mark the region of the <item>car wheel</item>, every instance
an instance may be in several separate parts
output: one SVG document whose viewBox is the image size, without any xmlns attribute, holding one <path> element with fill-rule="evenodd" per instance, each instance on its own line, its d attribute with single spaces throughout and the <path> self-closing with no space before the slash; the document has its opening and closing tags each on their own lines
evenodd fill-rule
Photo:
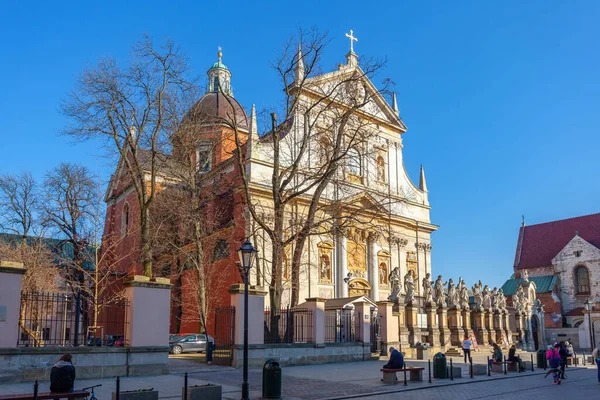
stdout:
<svg viewBox="0 0 600 400">
<path fill-rule="evenodd" d="M 181 354 L 182 352 L 182 347 L 180 346 L 175 346 L 174 348 L 173 346 L 172 353 L 175 354 Z"/>
</svg>

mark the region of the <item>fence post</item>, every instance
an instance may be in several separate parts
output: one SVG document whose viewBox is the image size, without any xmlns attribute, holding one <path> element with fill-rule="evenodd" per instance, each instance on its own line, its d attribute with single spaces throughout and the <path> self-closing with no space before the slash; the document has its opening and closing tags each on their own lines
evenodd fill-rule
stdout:
<svg viewBox="0 0 600 400">
<path fill-rule="evenodd" d="M 491 357 L 487 356 L 487 364 L 488 372 L 488 376 L 491 376 L 491 369 L 490 358 Z"/>
<path fill-rule="evenodd" d="M 533 354 L 531 354 L 531 371 L 534 372 L 534 363 L 533 365 L 534 361 L 533 358 Z"/>
<path fill-rule="evenodd" d="M 473 378 L 473 367 L 472 358 L 470 358 L 470 363 L 469 367 L 470 371 L 470 378 Z"/>
<path fill-rule="evenodd" d="M 404 386 L 407 386 L 407 379 L 406 366 L 405 364 L 403 369 L 404 373 Z"/>
<path fill-rule="evenodd" d="M 183 400 L 188 400 L 188 374 L 189 373 L 185 372 L 184 379 L 184 391 Z"/>
<path fill-rule="evenodd" d="M 38 400 L 38 380 L 36 379 L 34 383 L 34 389 L 33 400 Z"/>
<path fill-rule="evenodd" d="M 4 261 L 0 261 L 0 304 L 5 306 L 4 316 L 4 320 L 0 325 L 0 348 L 6 348 L 18 346 L 19 342 L 19 324 L 21 301 L 22 297 L 21 293 L 22 279 L 26 271 L 22 263 L 17 263 Z"/>
<path fill-rule="evenodd" d="M 451 357 L 450 360 L 450 379 L 453 380 L 454 380 L 453 375 L 453 362 Z"/>
<path fill-rule="evenodd" d="M 504 364 L 503 362 L 504 368 L 504 373 L 506 376 L 507 372 L 507 365 L 506 356 L 504 356 Z"/>
<path fill-rule="evenodd" d="M 311 339 L 315 345 L 325 344 L 325 299 L 316 297 L 314 298 L 306 298 L 306 307 L 308 311 L 309 309 L 309 314 L 312 318 Z"/>
<path fill-rule="evenodd" d="M 80 288 L 77 292 L 76 303 L 75 325 L 74 332 L 74 346 L 77 347 L 79 346 L 80 323 L 81 305 L 81 291 Z"/>
<path fill-rule="evenodd" d="M 428 374 L 429 378 L 428 379 L 428 383 L 432 383 L 431 376 L 431 361 L 432 360 L 428 359 Z"/>
<path fill-rule="evenodd" d="M 121 377 L 117 376 L 116 381 L 116 387 L 115 400 L 120 400 L 120 378 Z"/>
</svg>

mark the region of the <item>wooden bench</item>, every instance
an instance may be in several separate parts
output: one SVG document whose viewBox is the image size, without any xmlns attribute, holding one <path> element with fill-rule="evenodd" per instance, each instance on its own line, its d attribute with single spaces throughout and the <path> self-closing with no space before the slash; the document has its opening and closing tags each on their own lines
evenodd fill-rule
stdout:
<svg viewBox="0 0 600 400">
<path fill-rule="evenodd" d="M 380 372 L 383 372 L 383 382 L 386 384 L 397 384 L 397 378 L 396 373 L 405 371 L 409 373 L 409 381 L 422 381 L 422 375 L 424 368 L 422 367 L 406 367 L 401 369 L 394 369 L 382 368 Z"/>
<path fill-rule="evenodd" d="M 90 395 L 90 392 L 86 391 L 79 390 L 79 391 L 68 392 L 64 393 L 56 392 L 40 392 L 36 395 L 38 400 L 48 400 L 60 398 L 61 399 L 81 399 Z M 0 400 L 34 400 L 34 393 L 27 394 L 23 394 L 1 395 Z"/>
<path fill-rule="evenodd" d="M 518 372 L 519 364 L 518 362 L 514 361 L 506 361 L 506 364 L 507 372 Z M 491 367 L 492 372 L 504 372 L 503 366 L 504 362 L 493 361 L 492 364 L 492 369 Z"/>
</svg>

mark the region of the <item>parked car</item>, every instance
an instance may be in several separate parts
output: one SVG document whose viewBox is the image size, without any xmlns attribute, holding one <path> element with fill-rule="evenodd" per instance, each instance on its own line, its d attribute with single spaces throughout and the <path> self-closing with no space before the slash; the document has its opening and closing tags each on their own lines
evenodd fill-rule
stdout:
<svg viewBox="0 0 600 400">
<path fill-rule="evenodd" d="M 205 352 L 207 347 L 207 335 L 203 334 L 190 334 L 188 335 L 175 337 L 169 344 L 170 346 L 170 352 L 173 354 L 179 354 L 187 352 Z M 208 341 L 214 344 L 214 339 L 208 334 Z"/>
<path fill-rule="evenodd" d="M 105 335 L 103 346 L 123 346 L 124 344 L 124 336 L 122 335 Z"/>
</svg>

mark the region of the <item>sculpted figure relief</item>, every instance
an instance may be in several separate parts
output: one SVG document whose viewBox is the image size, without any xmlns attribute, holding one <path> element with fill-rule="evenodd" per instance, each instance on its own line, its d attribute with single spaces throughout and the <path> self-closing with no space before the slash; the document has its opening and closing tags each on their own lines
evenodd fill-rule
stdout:
<svg viewBox="0 0 600 400">
<path fill-rule="evenodd" d="M 482 282 L 478 280 L 478 283 L 474 284 L 472 287 L 473 296 L 475 304 L 475 309 L 478 310 L 482 307 L 483 303 L 483 298 L 481 290 L 482 288 Z"/>
<path fill-rule="evenodd" d="M 443 282 L 442 275 L 439 275 L 434 285 L 434 300 L 438 306 L 442 307 L 446 305 L 446 297 L 444 287 L 445 286 L 447 282 Z"/>
<path fill-rule="evenodd" d="M 391 293 L 388 297 L 388 301 L 389 300 L 395 303 L 398 303 L 400 293 L 402 289 L 401 279 L 400 272 L 398 266 L 390 272 L 389 277 L 389 281 L 391 288 Z"/>
<path fill-rule="evenodd" d="M 448 305 L 449 307 L 458 306 L 459 300 L 457 290 L 453 282 L 453 278 L 450 278 L 448 282 Z"/>
<path fill-rule="evenodd" d="M 482 295 L 483 301 L 483 307 L 486 309 L 490 309 L 492 306 L 491 297 L 491 293 L 488 286 L 486 284 L 483 289 Z"/>
<path fill-rule="evenodd" d="M 432 287 L 431 274 L 427 273 L 425 277 L 423 278 L 422 282 L 423 290 L 423 294 L 425 298 L 425 303 L 428 304 L 433 302 L 433 291 Z"/>
<path fill-rule="evenodd" d="M 405 302 L 408 303 L 412 302 L 414 299 L 414 279 L 412 274 L 411 271 L 408 271 L 404 278 L 404 284 L 406 292 L 406 295 Z"/>
</svg>

